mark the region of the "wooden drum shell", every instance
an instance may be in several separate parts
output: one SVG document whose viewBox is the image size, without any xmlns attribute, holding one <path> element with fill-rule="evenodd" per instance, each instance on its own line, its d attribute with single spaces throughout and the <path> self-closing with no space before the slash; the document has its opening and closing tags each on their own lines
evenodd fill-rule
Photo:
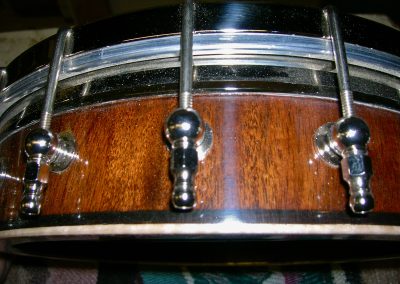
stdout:
<svg viewBox="0 0 400 284">
<path fill-rule="evenodd" d="M 71 29 L 73 40 L 62 60 L 54 104 L 55 113 L 50 127 L 52 134 L 69 133 L 73 135 L 77 150 L 70 167 L 60 173 L 50 172 L 38 217 L 23 216 L 20 211 L 26 162 L 25 139 L 29 132 L 37 127 L 47 87 L 50 57 L 54 52 L 55 38 L 51 38 L 26 51 L 2 71 L 0 97 L 0 250 L 13 253 L 58 257 L 99 256 L 121 259 L 119 253 L 123 252 L 128 260 L 158 259 L 181 262 L 196 258 L 201 262 L 212 253 L 219 262 L 231 261 L 230 252 L 247 262 L 283 259 L 288 260 L 311 257 L 314 261 L 331 253 L 341 259 L 399 256 L 400 226 L 400 98 L 400 49 L 390 40 L 397 37 L 399 32 L 351 16 L 341 15 L 351 87 L 355 102 L 355 113 L 367 123 L 371 134 L 368 150 L 373 170 L 371 186 L 375 201 L 374 211 L 363 216 L 352 213 L 348 206 L 349 192 L 340 170 L 325 163 L 316 153 L 314 142 L 317 129 L 328 122 L 337 122 L 341 116 L 337 75 L 330 36 L 326 32 L 326 16 L 323 10 L 235 2 L 217 4 L 197 3 L 194 24 L 193 49 L 193 75 L 194 108 L 212 129 L 213 141 L 210 151 L 199 165 L 195 180 L 197 203 L 193 210 L 182 212 L 171 207 L 172 182 L 168 144 L 163 130 L 166 119 L 178 105 L 177 93 L 180 85 L 180 7 L 171 7 L 141 12 Z M 146 254 L 136 254 L 145 246 Z M 369 249 L 377 243 L 374 253 Z M 333 243 L 343 248 L 337 251 Z M 100 30 L 101 36 L 92 38 Z M 46 164 L 41 170 L 49 170 Z"/>
<path fill-rule="evenodd" d="M 262 93 L 258 94 L 200 94 L 195 97 L 195 106 L 213 128 L 214 139 L 212 149 L 200 166 L 196 178 L 197 206 L 193 212 L 173 214 L 167 223 L 181 222 L 181 218 L 190 223 L 210 223 L 208 219 L 199 218 L 201 212 L 212 212 L 217 221 L 223 221 L 225 212 L 242 219 L 241 212 L 257 212 L 262 223 L 279 223 L 282 218 L 290 223 L 324 223 L 324 216 L 332 223 L 343 223 L 374 224 L 374 215 L 389 214 L 387 224 L 398 225 L 393 216 L 398 214 L 400 209 L 400 194 L 398 190 L 400 166 L 400 141 L 396 137 L 400 130 L 400 118 L 398 112 L 357 104 L 356 111 L 369 125 L 371 132 L 369 151 L 373 164 L 372 188 L 376 201 L 376 206 L 371 218 L 358 218 L 347 212 L 348 191 L 338 169 L 327 166 L 316 154 L 313 143 L 313 135 L 318 127 L 328 121 L 336 121 L 339 116 L 337 102 L 332 100 Z M 61 216 L 69 215 L 78 224 L 85 224 L 84 217 L 80 223 L 80 217 L 85 215 L 125 213 L 133 214 L 139 223 L 146 222 L 146 211 L 157 214 L 149 223 L 166 223 L 165 219 L 156 219 L 165 212 L 173 212 L 170 205 L 171 181 L 169 174 L 169 153 L 163 137 L 163 123 L 176 104 L 176 98 L 170 96 L 126 100 L 84 108 L 55 116 L 53 124 L 56 133 L 65 131 L 73 133 L 76 139 L 79 158 L 74 161 L 72 166 L 61 174 L 51 173 L 42 208 L 42 217 Z M 22 180 L 25 162 L 22 146 L 28 128 L 11 136 L 1 146 L 1 155 L 4 161 L 11 161 L 10 174 Z M 9 179 L 1 195 L 2 212 L 1 220 L 6 223 L 17 219 L 22 183 Z M 109 223 L 120 223 L 118 215 L 109 219 Z M 279 217 L 269 214 L 279 211 Z M 244 218 L 245 222 L 258 221 Z M 289 217 L 296 211 L 295 217 Z"/>
</svg>

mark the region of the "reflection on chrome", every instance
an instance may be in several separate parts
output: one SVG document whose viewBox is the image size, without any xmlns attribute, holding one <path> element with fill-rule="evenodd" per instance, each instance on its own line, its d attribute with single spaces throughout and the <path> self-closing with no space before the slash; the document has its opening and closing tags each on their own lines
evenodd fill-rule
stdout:
<svg viewBox="0 0 400 284">
<path fill-rule="evenodd" d="M 231 87 L 228 86 L 224 87 L 224 90 L 227 91 L 236 91 L 239 89 L 236 87 Z"/>
<path fill-rule="evenodd" d="M 0 181 L 7 180 L 15 181 L 16 182 L 20 182 L 21 180 L 20 178 L 16 177 L 13 176 L 5 172 L 0 172 Z"/>
<path fill-rule="evenodd" d="M 73 161 L 80 160 L 80 159 L 79 155 L 75 152 L 72 152 L 68 150 L 70 149 L 65 149 L 57 147 L 55 151 L 56 151 L 58 155 L 61 155 L 66 159 Z"/>
</svg>

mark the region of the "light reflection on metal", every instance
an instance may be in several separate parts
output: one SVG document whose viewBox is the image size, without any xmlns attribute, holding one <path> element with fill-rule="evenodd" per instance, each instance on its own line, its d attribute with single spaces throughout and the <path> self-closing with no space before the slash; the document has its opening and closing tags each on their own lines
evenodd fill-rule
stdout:
<svg viewBox="0 0 400 284">
<path fill-rule="evenodd" d="M 328 7 L 324 10 L 324 14 L 332 43 L 332 47 L 337 74 L 338 84 L 342 114 L 342 118 L 333 123 L 329 122 L 324 125 L 319 127 L 314 137 L 315 148 L 322 159 L 329 164 L 335 166 L 341 166 L 342 176 L 347 183 L 349 188 L 349 206 L 353 213 L 358 214 L 365 214 L 373 210 L 375 201 L 371 190 L 370 181 L 372 174 L 372 165 L 370 157 L 368 155 L 367 145 L 370 139 L 370 132 L 367 124 L 360 118 L 356 116 L 353 104 L 353 95 L 350 85 L 350 78 L 346 53 L 346 49 L 341 34 L 341 28 L 339 22 L 339 17 L 333 7 Z"/>
<path fill-rule="evenodd" d="M 21 179 L 17 177 L 11 175 L 5 172 L 0 172 L 0 180 L 9 180 L 17 182 L 21 182 Z M 2 183 L 3 182 L 0 182 L 0 186 Z"/>
<path fill-rule="evenodd" d="M 166 120 L 164 128 L 165 135 L 170 146 L 170 170 L 173 180 L 173 188 L 171 202 L 172 206 L 178 210 L 192 210 L 196 205 L 196 195 L 194 181 L 197 171 L 200 158 L 204 158 L 212 144 L 212 133 L 211 128 L 204 123 L 197 111 L 193 107 L 193 96 L 192 92 L 193 86 L 193 33 L 194 11 L 194 5 L 192 0 L 186 0 L 183 7 L 182 28 L 180 44 L 180 77 L 179 106 L 170 114 Z"/>
<path fill-rule="evenodd" d="M 308 58 L 324 60 L 332 60 L 331 42 L 323 38 L 317 38 L 294 35 L 259 33 L 252 32 L 230 33 L 223 33 L 219 32 L 209 33 L 194 33 L 193 40 L 193 52 L 196 60 L 196 56 L 207 55 L 220 56 L 224 54 L 241 56 L 241 65 L 248 64 L 253 65 L 264 64 L 253 56 L 289 56 L 299 58 Z M 128 42 L 75 54 L 63 59 L 64 66 L 60 72 L 60 81 L 94 71 L 106 70 L 111 67 L 121 67 L 131 63 L 145 62 L 165 58 L 178 58 L 180 46 L 179 36 L 162 37 Z M 367 68 L 398 77 L 400 66 L 400 58 L 391 54 L 353 44 L 345 44 L 349 63 L 355 66 Z M 48 72 L 48 66 L 44 66 L 15 82 L 2 91 L 0 97 L 0 117 L 13 104 L 45 86 Z M 213 58 L 201 62 L 202 65 L 221 65 L 219 61 Z M 151 68 L 157 69 L 164 68 L 162 64 L 157 64 Z M 103 73 L 98 72 L 99 76 Z"/>
</svg>

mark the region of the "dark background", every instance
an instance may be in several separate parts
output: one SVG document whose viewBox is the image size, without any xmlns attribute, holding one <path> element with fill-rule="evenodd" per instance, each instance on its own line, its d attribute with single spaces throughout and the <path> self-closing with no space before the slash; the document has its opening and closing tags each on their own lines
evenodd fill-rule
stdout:
<svg viewBox="0 0 400 284">
<path fill-rule="evenodd" d="M 86 24 L 97 20 L 106 18 L 135 11 L 159 6 L 175 4 L 182 2 L 177 0 L 144 0 L 140 1 L 134 0 L 0 0 L 0 32 L 31 29 L 37 29 Z M 369 15 L 386 15 L 393 26 L 400 27 L 399 0 L 349 0 L 345 1 L 335 0 L 330 1 L 324 0 L 270 0 L 261 2 L 289 5 L 317 7 L 322 7 L 329 3 L 335 5 L 342 12 Z M 212 1 L 207 0 L 201 2 L 225 2 L 220 0 Z"/>
</svg>

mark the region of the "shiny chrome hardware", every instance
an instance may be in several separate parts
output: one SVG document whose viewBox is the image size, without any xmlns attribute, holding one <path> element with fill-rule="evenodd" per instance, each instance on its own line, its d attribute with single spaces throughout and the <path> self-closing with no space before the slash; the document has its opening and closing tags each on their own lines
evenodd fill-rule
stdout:
<svg viewBox="0 0 400 284">
<path fill-rule="evenodd" d="M 171 144 L 171 151 L 170 170 L 174 180 L 172 198 L 172 203 L 175 208 L 185 210 L 191 209 L 195 206 L 196 200 L 195 196 L 194 179 L 198 165 L 198 154 L 196 148 L 196 142 L 201 139 L 203 132 L 203 124 L 200 117 L 197 112 L 192 109 L 177 109 L 167 119 L 165 127 L 165 133 L 167 138 Z"/>
<path fill-rule="evenodd" d="M 205 158 L 212 146 L 213 140 L 213 133 L 211 128 L 208 123 L 203 123 L 204 127 L 204 130 L 202 138 L 196 143 L 196 148 L 198 156 L 198 160 L 201 161 L 205 159 Z"/>
<path fill-rule="evenodd" d="M 67 169 L 71 165 L 72 161 L 78 158 L 77 151 L 76 153 L 77 148 L 74 136 L 69 132 L 62 132 L 57 135 L 57 142 L 54 146 L 54 152 L 48 161 L 50 166 L 51 172 L 57 173 L 61 173 Z"/>
<path fill-rule="evenodd" d="M 62 133 L 56 136 L 53 135 L 50 131 L 40 128 L 38 128 L 30 132 L 26 138 L 25 143 L 25 153 L 27 157 L 27 162 L 24 179 L 24 188 L 23 197 L 21 205 L 21 212 L 25 215 L 36 215 L 40 214 L 42 196 L 47 184 L 49 171 L 60 173 L 69 166 L 76 156 L 75 151 L 75 142 L 71 134 L 67 133 Z"/>
<path fill-rule="evenodd" d="M 25 171 L 23 196 L 21 204 L 21 213 L 30 216 L 40 214 L 42 196 L 47 184 L 49 167 L 47 161 L 49 156 L 52 156 L 54 149 L 55 139 L 51 132 L 43 129 L 38 129 L 29 133 L 25 141 L 25 152 L 27 156 L 27 163 Z"/>
<path fill-rule="evenodd" d="M 320 127 L 317 131 L 315 138 L 315 142 L 317 146 L 319 156 L 325 161 L 333 166 L 337 166 L 341 165 L 343 179 L 348 183 L 350 196 L 349 205 L 354 213 L 364 214 L 372 210 L 374 206 L 374 200 L 370 186 L 370 179 L 372 175 L 372 169 L 371 160 L 367 153 L 367 145 L 370 136 L 368 127 L 362 119 L 353 116 L 341 119 L 335 123 L 328 123 Z"/>
<path fill-rule="evenodd" d="M 371 160 L 367 153 L 367 147 L 370 137 L 370 132 L 368 126 L 362 119 L 355 116 L 355 112 L 353 108 L 353 100 L 352 91 L 350 90 L 349 75 L 344 44 L 342 38 L 337 15 L 335 9 L 330 7 L 324 10 L 328 25 L 332 42 L 333 52 L 336 64 L 343 118 L 335 123 L 330 122 L 320 127 L 315 134 L 314 140 L 317 150 L 319 156 L 330 165 L 336 166 L 341 165 L 343 179 L 349 184 L 349 205 L 352 211 L 357 214 L 364 214 L 370 211 L 374 208 L 374 200 L 370 186 L 370 181 L 372 174 L 372 169 Z"/>
<path fill-rule="evenodd" d="M 180 74 L 180 89 L 179 104 L 181 108 L 191 108 L 193 101 L 192 93 L 193 71 L 193 32 L 194 10 L 194 5 L 192 0 L 186 0 L 183 8 L 182 27 L 181 37 L 180 42 L 181 46 L 180 59 L 181 63 Z"/>
<path fill-rule="evenodd" d="M 58 33 L 55 51 L 53 57 L 49 70 L 46 93 L 45 96 L 45 104 L 41 116 L 40 124 L 43 129 L 49 129 L 53 112 L 53 108 L 56 91 L 61 68 L 63 57 L 71 50 L 72 40 L 72 31 L 69 29 L 61 29 Z"/>
<path fill-rule="evenodd" d="M 196 204 L 196 196 L 195 192 L 194 179 L 198 166 L 199 158 L 203 158 L 212 144 L 212 133 L 211 128 L 204 123 L 198 113 L 192 108 L 193 102 L 192 90 L 193 74 L 193 20 L 194 8 L 192 0 L 186 0 L 183 10 L 181 41 L 181 66 L 180 79 L 179 108 L 172 112 L 167 119 L 165 125 L 165 134 L 171 146 L 170 170 L 173 177 L 172 205 L 175 209 L 182 210 L 190 210 L 194 208 Z"/>
<path fill-rule="evenodd" d="M 56 46 L 52 62 L 49 69 L 48 80 L 48 85 L 46 91 L 45 102 L 40 121 L 40 128 L 32 130 L 27 136 L 25 140 L 25 153 L 27 157 L 27 161 L 24 178 L 23 195 L 21 203 L 21 213 L 26 216 L 35 216 L 40 214 L 42 197 L 47 186 L 49 171 L 61 172 L 67 168 L 75 157 L 75 142 L 71 134 L 65 134 L 55 135 L 49 130 L 53 113 L 53 108 L 57 85 L 63 58 L 70 46 L 71 42 L 71 31 L 66 29 L 61 29 L 58 34 Z"/>
<path fill-rule="evenodd" d="M 330 122 L 319 127 L 315 134 L 314 138 L 314 142 L 318 156 L 322 158 L 328 164 L 333 167 L 338 167 L 342 158 L 339 151 L 337 146 L 337 142 L 332 137 L 332 131 L 335 127 L 336 123 Z"/>
</svg>

